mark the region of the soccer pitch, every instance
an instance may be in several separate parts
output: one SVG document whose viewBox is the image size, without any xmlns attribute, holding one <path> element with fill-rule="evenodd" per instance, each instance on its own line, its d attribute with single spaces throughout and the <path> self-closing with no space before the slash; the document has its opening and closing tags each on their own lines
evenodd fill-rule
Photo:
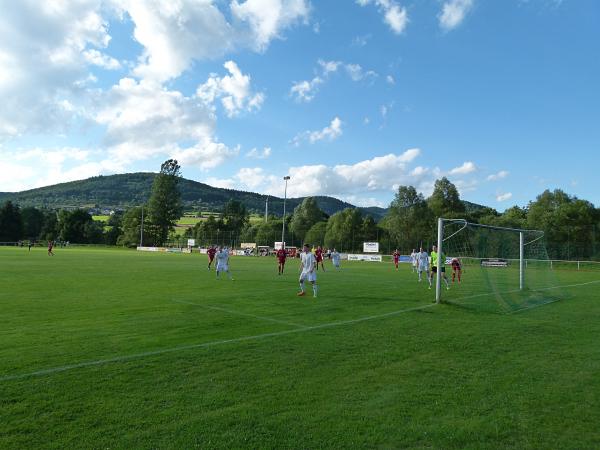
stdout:
<svg viewBox="0 0 600 450">
<path fill-rule="evenodd" d="M 598 448 L 600 444 L 600 272 L 556 270 L 553 276 L 563 288 L 551 304 L 534 304 L 511 314 L 497 314 L 476 306 L 483 285 L 478 270 L 467 270 L 462 285 L 443 292 L 451 304 L 433 305 L 434 294 L 404 265 L 396 272 L 390 263 L 343 262 L 341 271 L 318 271 L 319 298 L 297 297 L 298 260 L 288 260 L 285 276 L 277 276 L 276 258 L 231 257 L 234 282 L 206 270 L 206 255 L 163 254 L 118 250 L 57 249 L 54 258 L 41 249 L 0 248 L 0 448 L 408 448 Z"/>
</svg>

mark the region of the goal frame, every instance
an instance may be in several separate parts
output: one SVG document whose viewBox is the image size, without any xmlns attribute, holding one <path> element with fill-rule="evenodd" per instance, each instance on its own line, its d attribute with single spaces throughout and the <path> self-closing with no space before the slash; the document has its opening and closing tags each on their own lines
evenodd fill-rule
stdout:
<svg viewBox="0 0 600 450">
<path fill-rule="evenodd" d="M 544 237 L 544 232 L 540 230 L 525 229 L 502 227 L 469 222 L 465 219 L 456 219 L 438 218 L 437 250 L 438 256 L 438 268 L 436 278 L 435 303 L 441 303 L 441 281 L 442 277 L 441 264 L 445 265 L 445 261 L 441 262 L 444 241 L 459 233 L 461 231 L 471 225 L 482 228 L 519 233 L 519 290 L 523 290 L 525 287 L 525 246 L 541 239 Z M 462 223 L 463 227 L 453 233 L 444 239 L 444 223 Z M 540 235 L 530 242 L 525 243 L 525 233 L 536 233 Z"/>
</svg>

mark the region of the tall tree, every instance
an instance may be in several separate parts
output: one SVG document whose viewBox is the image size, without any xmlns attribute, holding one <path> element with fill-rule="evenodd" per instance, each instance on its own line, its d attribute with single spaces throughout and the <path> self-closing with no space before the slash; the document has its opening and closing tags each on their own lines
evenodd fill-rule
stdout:
<svg viewBox="0 0 600 450">
<path fill-rule="evenodd" d="M 422 194 L 418 193 L 413 186 L 400 186 L 390 206 L 388 213 L 382 222 L 382 226 L 387 230 L 390 240 L 392 246 L 407 250 L 417 247 L 422 244 L 425 245 L 432 237 L 434 226 L 434 216 Z"/>
<path fill-rule="evenodd" d="M 435 217 L 446 217 L 450 218 L 462 216 L 465 212 L 465 206 L 461 201 L 456 186 L 445 177 L 435 181 L 434 190 L 431 196 L 428 200 L 428 204 Z"/>
<path fill-rule="evenodd" d="M 142 207 L 135 207 L 126 211 L 121 222 L 122 232 L 117 241 L 117 245 L 132 247 L 146 243 L 146 237 L 144 237 L 144 243 L 140 243 L 140 233 L 142 213 Z"/>
<path fill-rule="evenodd" d="M 155 244 L 162 245 L 168 238 L 169 232 L 173 231 L 177 220 L 181 217 L 183 209 L 181 202 L 181 194 L 178 187 L 178 183 L 181 176 L 180 167 L 177 160 L 169 159 L 162 164 L 160 172 L 156 177 L 153 183 L 152 191 L 148 206 L 148 213 L 149 221 L 154 229 L 154 236 Z"/>
<path fill-rule="evenodd" d="M 232 232 L 237 236 L 243 228 L 248 222 L 249 217 L 245 205 L 241 202 L 236 200 L 230 199 L 224 206 L 222 217 L 227 228 L 227 230 Z"/>
<path fill-rule="evenodd" d="M 26 207 L 21 210 L 21 214 L 23 219 L 23 224 L 24 228 L 23 237 L 34 240 L 40 237 L 44 223 L 44 213 L 34 207 Z"/>
<path fill-rule="evenodd" d="M 321 221 L 313 225 L 307 232 L 304 241 L 314 246 L 319 246 L 317 245 L 323 246 L 325 241 L 325 236 L 326 232 L 327 222 Z"/>
<path fill-rule="evenodd" d="M 10 201 L 6 201 L 0 209 L 0 242 L 13 242 L 22 239 L 23 235 L 23 221 L 19 207 Z"/>
<path fill-rule="evenodd" d="M 323 220 L 328 216 L 319 208 L 316 200 L 312 197 L 308 197 L 303 200 L 303 202 L 295 208 L 290 224 L 290 230 L 295 236 L 300 241 L 304 239 L 307 232 L 314 224 Z"/>
</svg>

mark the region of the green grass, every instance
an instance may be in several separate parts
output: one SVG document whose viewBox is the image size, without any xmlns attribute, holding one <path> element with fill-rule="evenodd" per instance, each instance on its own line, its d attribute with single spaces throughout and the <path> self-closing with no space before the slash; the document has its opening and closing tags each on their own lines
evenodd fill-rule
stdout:
<svg viewBox="0 0 600 450">
<path fill-rule="evenodd" d="M 431 292 L 405 266 L 397 273 L 389 263 L 344 263 L 342 271 L 319 272 L 319 299 L 296 297 L 297 261 L 288 261 L 288 273 L 278 278 L 274 258 L 232 258 L 231 267 L 236 281 L 216 280 L 214 271 L 206 271 L 206 255 L 164 254 L 117 250 L 57 249 L 55 257 L 48 257 L 43 249 L 0 248 L 0 448 L 440 448 L 451 449 L 598 448 L 600 444 L 600 306 L 599 283 L 564 288 L 565 300 L 510 314 L 493 314 L 460 299 L 486 287 L 479 270 L 467 270 L 463 284 L 444 293 L 451 304 L 433 305 Z M 599 281 L 599 272 L 554 271 L 555 282 L 570 286 Z M 480 296 L 482 306 L 494 303 Z"/>
<path fill-rule="evenodd" d="M 108 215 L 93 215 L 92 218 L 95 221 L 106 223 L 109 220 L 110 216 Z"/>
</svg>

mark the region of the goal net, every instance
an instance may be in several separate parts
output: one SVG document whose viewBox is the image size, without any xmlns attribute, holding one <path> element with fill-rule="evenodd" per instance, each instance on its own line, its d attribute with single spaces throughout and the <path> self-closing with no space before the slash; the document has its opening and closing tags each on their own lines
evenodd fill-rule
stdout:
<svg viewBox="0 0 600 450">
<path fill-rule="evenodd" d="M 451 288 L 447 290 L 444 280 L 436 281 L 436 299 L 450 303 L 480 310 L 502 313 L 510 313 L 531 308 L 559 300 L 564 296 L 551 265 L 546 249 L 543 231 L 497 227 L 471 223 L 461 219 L 438 219 L 438 240 L 446 260 L 446 274 Z M 461 268 L 455 271 L 450 261 L 455 258 L 459 260 Z M 458 280 L 459 271 L 461 280 Z"/>
</svg>

